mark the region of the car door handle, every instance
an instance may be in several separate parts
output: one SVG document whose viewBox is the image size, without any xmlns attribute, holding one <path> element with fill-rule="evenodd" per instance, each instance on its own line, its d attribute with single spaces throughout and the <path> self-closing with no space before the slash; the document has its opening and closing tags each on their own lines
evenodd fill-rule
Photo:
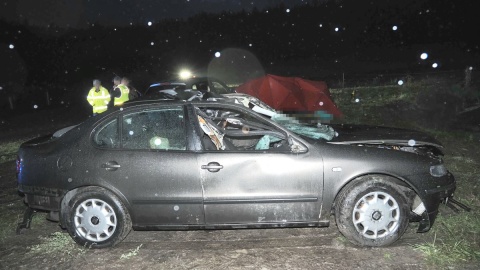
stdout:
<svg viewBox="0 0 480 270">
<path fill-rule="evenodd" d="M 116 161 L 110 161 L 108 162 L 107 162 L 101 165 L 102 168 L 104 168 L 108 171 L 114 171 L 121 167 Z"/>
<path fill-rule="evenodd" d="M 222 169 L 223 169 L 223 166 L 216 162 L 211 162 L 206 165 L 202 165 L 201 168 L 204 169 L 205 169 L 211 172 L 217 172 Z"/>
</svg>

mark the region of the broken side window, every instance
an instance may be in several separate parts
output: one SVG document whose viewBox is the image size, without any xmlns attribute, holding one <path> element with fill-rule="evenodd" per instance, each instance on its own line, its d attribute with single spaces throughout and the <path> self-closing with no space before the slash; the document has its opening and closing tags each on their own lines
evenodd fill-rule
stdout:
<svg viewBox="0 0 480 270">
<path fill-rule="evenodd" d="M 289 151 L 286 135 L 267 122 L 241 111 L 232 109 L 209 107 L 197 108 L 197 113 L 199 120 L 199 124 L 204 133 L 203 143 L 206 150 L 258 151 L 259 150 L 265 151 L 272 150 Z"/>
</svg>

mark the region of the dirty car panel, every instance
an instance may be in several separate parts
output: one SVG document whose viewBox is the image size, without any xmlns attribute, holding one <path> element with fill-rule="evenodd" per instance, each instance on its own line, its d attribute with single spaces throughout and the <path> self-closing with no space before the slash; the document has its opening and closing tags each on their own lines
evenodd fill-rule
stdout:
<svg viewBox="0 0 480 270">
<path fill-rule="evenodd" d="M 99 248 L 113 246 L 122 240 L 130 229 L 196 229 L 311 226 L 329 225 L 330 217 L 333 212 L 340 230 L 351 242 L 359 245 L 380 246 L 391 244 L 401 237 L 410 218 L 419 222 L 419 232 L 427 231 L 433 223 L 440 203 L 451 196 L 455 189 L 455 179 L 443 165 L 441 144 L 423 133 L 379 127 L 307 125 L 273 112 L 268 115 L 257 113 L 245 105 L 219 101 L 180 102 L 146 101 L 131 102 L 50 136 L 35 139 L 25 143 L 20 147 L 17 164 L 19 191 L 25 194 L 25 201 L 30 208 L 49 211 L 79 244 Z M 379 201 L 392 206 L 385 209 Z"/>
</svg>

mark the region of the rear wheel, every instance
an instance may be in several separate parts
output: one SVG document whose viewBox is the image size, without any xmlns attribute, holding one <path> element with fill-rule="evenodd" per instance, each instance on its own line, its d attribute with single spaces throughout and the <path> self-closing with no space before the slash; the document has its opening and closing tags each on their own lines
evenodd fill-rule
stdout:
<svg viewBox="0 0 480 270">
<path fill-rule="evenodd" d="M 335 211 L 335 216 L 337 225 L 340 231 L 348 240 L 357 245 L 364 246 L 383 246 L 391 244 L 400 238 L 406 230 L 409 221 L 408 214 L 410 209 L 407 197 L 399 186 L 389 181 L 388 177 L 378 176 L 366 176 L 353 181 L 344 188 L 338 196 Z"/>
<path fill-rule="evenodd" d="M 125 238 L 131 229 L 131 220 L 127 210 L 121 201 L 112 193 L 104 189 L 96 187 L 88 187 L 77 192 L 68 203 L 68 214 L 67 229 L 72 238 L 80 245 L 93 248 L 101 248 L 114 246 Z"/>
</svg>

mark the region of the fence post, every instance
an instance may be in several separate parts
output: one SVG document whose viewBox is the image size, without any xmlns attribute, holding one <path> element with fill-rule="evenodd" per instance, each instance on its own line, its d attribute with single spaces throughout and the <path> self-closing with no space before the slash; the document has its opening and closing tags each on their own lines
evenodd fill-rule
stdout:
<svg viewBox="0 0 480 270">
<path fill-rule="evenodd" d="M 472 76 L 472 67 L 467 67 L 465 70 L 465 88 L 467 89 L 471 86 Z"/>
<path fill-rule="evenodd" d="M 9 106 L 10 104 L 10 109 L 13 110 L 14 109 L 14 105 L 12 96 L 10 96 L 12 95 L 8 96 Z"/>
<path fill-rule="evenodd" d="M 47 106 L 50 106 L 50 101 L 49 92 L 47 89 L 46 94 L 46 102 Z"/>
</svg>

